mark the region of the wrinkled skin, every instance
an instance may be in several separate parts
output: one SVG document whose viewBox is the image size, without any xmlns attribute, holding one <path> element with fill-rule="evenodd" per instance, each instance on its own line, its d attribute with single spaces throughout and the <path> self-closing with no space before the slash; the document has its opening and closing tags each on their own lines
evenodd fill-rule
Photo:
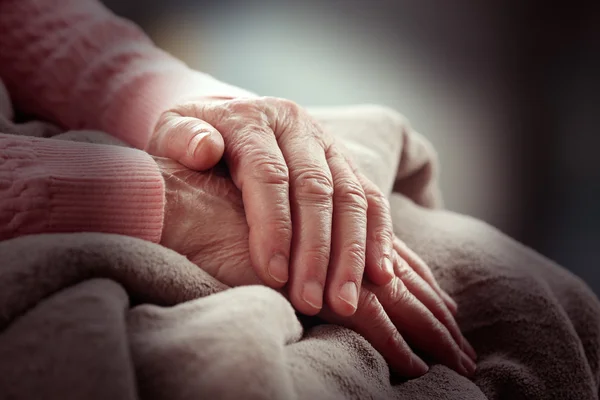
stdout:
<svg viewBox="0 0 600 400">
<path fill-rule="evenodd" d="M 168 173 L 164 173 L 166 184 L 167 196 L 180 206 L 175 207 L 167 207 L 161 244 L 185 255 L 192 261 L 217 279 L 231 286 L 263 284 L 252 267 L 249 256 L 248 227 L 246 222 L 243 203 L 239 191 L 227 176 L 226 168 L 221 166 L 204 173 L 192 171 L 168 160 L 163 160 L 163 165 L 168 164 Z M 190 203 L 194 204 L 193 211 L 180 215 L 185 206 L 178 207 Z"/>
<path fill-rule="evenodd" d="M 351 316 L 356 310 L 363 274 L 373 283 L 385 286 L 394 276 L 392 258 L 393 236 L 389 204 L 379 189 L 356 169 L 343 147 L 302 108 L 289 100 L 265 97 L 217 101 L 204 99 L 182 104 L 164 113 L 158 122 L 148 146 L 150 154 L 176 160 L 193 170 L 200 171 L 206 170 L 222 159 L 228 167 L 233 183 L 241 192 L 248 226 L 249 253 L 253 268 L 264 284 L 276 289 L 287 287 L 290 301 L 296 309 L 307 315 L 316 315 L 325 305 L 341 316 Z"/>
<path fill-rule="evenodd" d="M 456 311 L 456 305 L 439 287 L 425 263 L 402 242 L 395 237 L 393 256 L 395 277 L 387 284 L 378 286 L 364 280 L 361 285 L 357 310 L 352 316 L 341 316 L 325 306 L 318 316 L 329 322 L 343 325 L 363 335 L 384 357 L 400 375 L 408 377 L 420 376 L 427 371 L 427 366 L 413 351 L 409 345 L 466 376 L 472 375 L 475 369 L 475 353 L 460 332 L 453 315 Z M 230 286 L 262 284 L 252 265 L 249 253 L 249 230 L 246 220 L 241 193 L 232 182 L 225 169 L 220 167 L 204 173 L 192 171 L 172 160 L 155 157 L 165 179 L 167 202 L 162 244 L 186 256 L 193 262 L 219 280 Z M 287 289 L 282 288 L 282 293 L 288 296 Z"/>
</svg>

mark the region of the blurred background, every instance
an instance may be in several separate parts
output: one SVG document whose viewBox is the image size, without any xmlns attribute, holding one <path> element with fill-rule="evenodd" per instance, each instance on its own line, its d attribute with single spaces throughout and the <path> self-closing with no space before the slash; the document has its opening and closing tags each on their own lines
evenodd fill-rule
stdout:
<svg viewBox="0 0 600 400">
<path fill-rule="evenodd" d="M 256 93 L 289 98 L 305 106 L 375 103 L 393 107 L 405 115 L 415 129 L 427 136 L 438 150 L 442 166 L 441 183 L 447 208 L 482 219 L 568 268 L 586 280 L 600 295 L 600 118 L 600 2 L 569 2 L 556 5 L 546 1 L 483 1 L 457 0 L 450 2 L 427 0 L 169 0 L 104 0 L 105 4 L 118 14 L 136 21 L 162 48 L 187 62 L 189 66 Z"/>
</svg>

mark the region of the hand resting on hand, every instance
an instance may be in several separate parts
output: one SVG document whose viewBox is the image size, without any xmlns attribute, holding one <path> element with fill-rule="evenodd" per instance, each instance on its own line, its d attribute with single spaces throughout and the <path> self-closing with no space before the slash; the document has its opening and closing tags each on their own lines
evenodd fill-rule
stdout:
<svg viewBox="0 0 600 400">
<path fill-rule="evenodd" d="M 343 325 L 361 334 L 382 354 L 395 371 L 403 376 L 412 377 L 424 374 L 427 370 L 426 365 L 408 345 L 468 377 L 475 371 L 475 353 L 460 332 L 453 315 L 457 306 L 439 287 L 426 264 L 399 239 L 393 238 L 392 258 L 394 269 L 394 278 L 385 285 L 376 285 L 364 280 L 361 285 L 355 314 L 342 317 L 326 305 L 318 315 L 328 322 Z M 165 179 L 167 202 L 162 244 L 186 256 L 193 262 L 223 283 L 231 286 L 263 284 L 252 265 L 249 247 L 249 232 L 242 195 L 229 177 L 225 168 L 217 168 L 203 173 L 195 172 L 172 160 L 155 157 Z M 287 287 L 282 289 L 283 295 L 289 295 Z"/>
<path fill-rule="evenodd" d="M 387 201 L 379 189 L 354 168 L 350 159 L 333 137 L 321 128 L 306 111 L 291 101 L 277 98 L 250 98 L 223 101 L 199 100 L 181 105 L 163 114 L 150 141 L 148 151 L 153 155 L 171 158 L 195 170 L 204 170 L 213 166 L 223 157 L 235 185 L 240 191 L 248 227 L 249 253 L 253 267 L 263 283 L 273 288 L 280 288 L 287 284 L 291 301 L 295 308 L 307 315 L 317 314 L 325 303 L 340 316 L 351 316 L 356 310 L 363 274 L 367 275 L 372 283 L 385 285 L 393 278 L 392 247 L 392 225 Z"/>
</svg>

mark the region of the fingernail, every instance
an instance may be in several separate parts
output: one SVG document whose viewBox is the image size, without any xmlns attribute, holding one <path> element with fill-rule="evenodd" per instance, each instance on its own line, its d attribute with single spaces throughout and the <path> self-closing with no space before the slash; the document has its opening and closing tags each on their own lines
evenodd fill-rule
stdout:
<svg viewBox="0 0 600 400">
<path fill-rule="evenodd" d="M 343 301 L 349 304 L 355 310 L 357 306 L 358 296 L 358 292 L 357 287 L 355 283 L 349 281 L 344 284 L 341 288 L 338 297 Z"/>
<path fill-rule="evenodd" d="M 471 344 L 467 341 L 467 339 L 463 337 L 463 345 L 465 353 L 474 361 L 477 360 L 477 355 L 474 349 Z"/>
<path fill-rule="evenodd" d="M 476 365 L 465 353 L 461 353 L 461 364 L 464 370 L 466 376 L 470 377 L 471 376 L 475 373 L 476 369 Z"/>
<path fill-rule="evenodd" d="M 455 300 L 451 298 L 451 296 L 446 292 L 442 290 L 441 289 L 442 296 L 443 296 L 445 301 L 450 304 L 453 309 L 456 310 L 458 309 L 458 306 Z"/>
<path fill-rule="evenodd" d="M 323 289 L 322 285 L 315 281 L 311 281 L 304 284 L 302 295 L 302 299 L 307 303 L 313 307 L 320 310 L 322 308 L 323 296 Z"/>
<path fill-rule="evenodd" d="M 268 266 L 268 272 L 271 277 L 276 281 L 280 283 L 285 283 L 288 279 L 288 259 L 280 253 L 276 253 L 271 259 Z"/>
<path fill-rule="evenodd" d="M 422 359 L 415 355 L 414 357 L 413 355 L 413 365 L 417 370 L 419 375 L 423 375 L 429 371 L 429 367 Z"/>
<path fill-rule="evenodd" d="M 381 267 L 384 272 L 391 277 L 393 277 L 394 276 L 393 265 L 391 260 L 386 256 L 383 260 L 382 263 Z"/>
<path fill-rule="evenodd" d="M 199 149 L 200 145 L 204 138 L 205 138 L 211 134 L 207 131 L 203 131 L 198 133 L 191 139 L 188 149 L 189 153 L 192 157 L 195 156 Z"/>
</svg>

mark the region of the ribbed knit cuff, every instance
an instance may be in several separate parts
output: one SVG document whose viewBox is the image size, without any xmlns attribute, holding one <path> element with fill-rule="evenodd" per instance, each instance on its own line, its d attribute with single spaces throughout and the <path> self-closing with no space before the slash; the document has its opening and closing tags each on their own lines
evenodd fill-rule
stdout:
<svg viewBox="0 0 600 400">
<path fill-rule="evenodd" d="M 34 139 L 30 147 L 23 149 L 20 157 L 11 157 L 12 167 L 13 194 L 20 211 L 12 218 L 17 234 L 56 232 L 99 232 L 127 235 L 158 243 L 160 239 L 163 225 L 165 194 L 164 182 L 157 165 L 151 157 L 143 151 L 127 148 L 76 142 Z"/>
<path fill-rule="evenodd" d="M 102 119 L 103 129 L 114 134 L 139 149 L 144 149 L 161 115 L 178 104 L 197 98 L 212 98 L 229 99 L 243 97 L 257 97 L 255 94 L 217 80 L 211 76 L 182 66 L 181 68 L 173 68 L 159 72 L 153 70 L 145 73 L 140 72 L 136 78 L 126 84 L 118 90 L 118 94 Z"/>
</svg>

